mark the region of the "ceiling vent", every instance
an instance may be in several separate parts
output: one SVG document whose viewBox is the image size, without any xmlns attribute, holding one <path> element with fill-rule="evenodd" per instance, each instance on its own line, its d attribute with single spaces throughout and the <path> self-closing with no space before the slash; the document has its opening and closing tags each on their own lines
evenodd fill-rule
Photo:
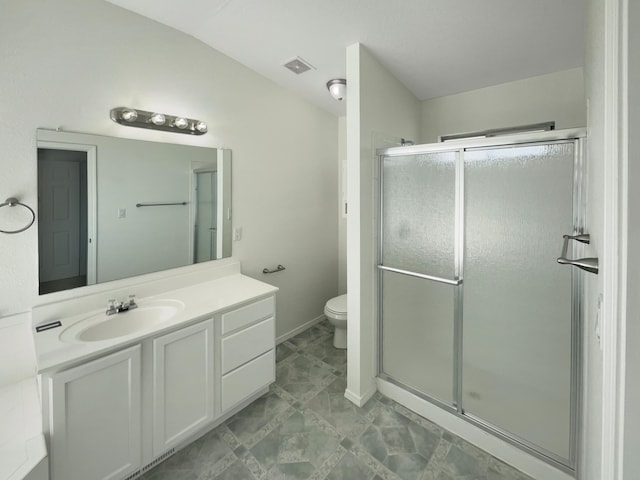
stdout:
<svg viewBox="0 0 640 480">
<path fill-rule="evenodd" d="M 283 66 L 292 72 L 296 74 L 301 74 L 307 71 L 315 68 L 310 64 L 301 58 L 297 57 L 285 63 Z"/>
</svg>

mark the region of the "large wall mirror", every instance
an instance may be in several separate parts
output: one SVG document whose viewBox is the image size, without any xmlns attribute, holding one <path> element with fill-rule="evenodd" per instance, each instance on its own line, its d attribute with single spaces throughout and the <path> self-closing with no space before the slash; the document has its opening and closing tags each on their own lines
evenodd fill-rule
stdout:
<svg viewBox="0 0 640 480">
<path fill-rule="evenodd" d="M 126 139 L 78 133 L 37 130 L 38 168 L 39 294 L 43 294 L 120 279 L 231 256 L 231 150 Z"/>
</svg>

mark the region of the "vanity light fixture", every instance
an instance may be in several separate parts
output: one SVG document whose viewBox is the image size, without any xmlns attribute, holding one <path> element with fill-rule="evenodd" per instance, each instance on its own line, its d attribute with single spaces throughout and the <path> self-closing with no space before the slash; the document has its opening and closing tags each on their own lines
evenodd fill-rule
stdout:
<svg viewBox="0 0 640 480">
<path fill-rule="evenodd" d="M 337 78 L 331 80 L 327 82 L 327 87 L 330 93 L 333 98 L 339 101 L 343 100 L 346 95 L 346 79 Z"/>
<path fill-rule="evenodd" d="M 200 120 L 141 110 L 134 109 L 126 107 L 117 107 L 110 110 L 110 118 L 114 121 L 122 125 L 180 133 L 195 135 L 201 135 L 209 131 L 206 123 Z"/>
</svg>

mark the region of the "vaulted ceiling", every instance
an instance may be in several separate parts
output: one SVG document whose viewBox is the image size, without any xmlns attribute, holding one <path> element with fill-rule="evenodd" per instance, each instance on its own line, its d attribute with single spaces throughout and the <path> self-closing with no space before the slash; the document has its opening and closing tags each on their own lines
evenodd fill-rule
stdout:
<svg viewBox="0 0 640 480">
<path fill-rule="evenodd" d="M 581 66 L 584 60 L 584 30 L 586 2 L 581 0 L 194 0 L 179 2 L 172 0 L 107 0 L 115 4 L 189 34 L 279 84 L 300 94 L 321 107 L 337 115 L 344 114 L 344 102 L 337 102 L 329 96 L 325 84 L 329 79 L 346 77 L 346 47 L 357 42 L 362 43 L 420 100 L 447 95 Z M 298 56 L 314 67 L 298 76 L 281 65 Z"/>
</svg>

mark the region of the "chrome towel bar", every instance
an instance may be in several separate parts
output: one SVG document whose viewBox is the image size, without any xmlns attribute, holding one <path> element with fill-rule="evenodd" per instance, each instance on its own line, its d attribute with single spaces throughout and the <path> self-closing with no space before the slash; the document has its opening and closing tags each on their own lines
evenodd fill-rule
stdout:
<svg viewBox="0 0 640 480">
<path fill-rule="evenodd" d="M 577 235 L 563 235 L 564 241 L 561 256 L 557 260 L 558 264 L 563 264 L 575 266 L 590 273 L 598 274 L 599 270 L 599 265 L 598 258 L 567 259 L 568 241 L 573 240 L 586 244 L 590 243 L 590 234 L 579 234 Z"/>
<path fill-rule="evenodd" d="M 182 202 L 160 202 L 150 203 L 152 202 L 146 203 L 138 203 L 137 202 L 136 207 L 141 207 L 160 206 L 181 205 L 187 205 L 188 202 L 184 201 Z"/>
<path fill-rule="evenodd" d="M 32 217 L 28 224 L 24 227 L 16 230 L 1 230 L 0 228 L 0 233 L 10 234 L 14 234 L 22 232 L 26 230 L 32 226 L 35 221 L 36 217 L 34 210 L 29 206 L 18 201 L 18 199 L 14 197 L 11 197 L 6 199 L 4 203 L 0 204 L 0 208 L 6 206 L 13 207 L 17 205 L 21 206 L 25 208 L 30 212 Z"/>
</svg>

